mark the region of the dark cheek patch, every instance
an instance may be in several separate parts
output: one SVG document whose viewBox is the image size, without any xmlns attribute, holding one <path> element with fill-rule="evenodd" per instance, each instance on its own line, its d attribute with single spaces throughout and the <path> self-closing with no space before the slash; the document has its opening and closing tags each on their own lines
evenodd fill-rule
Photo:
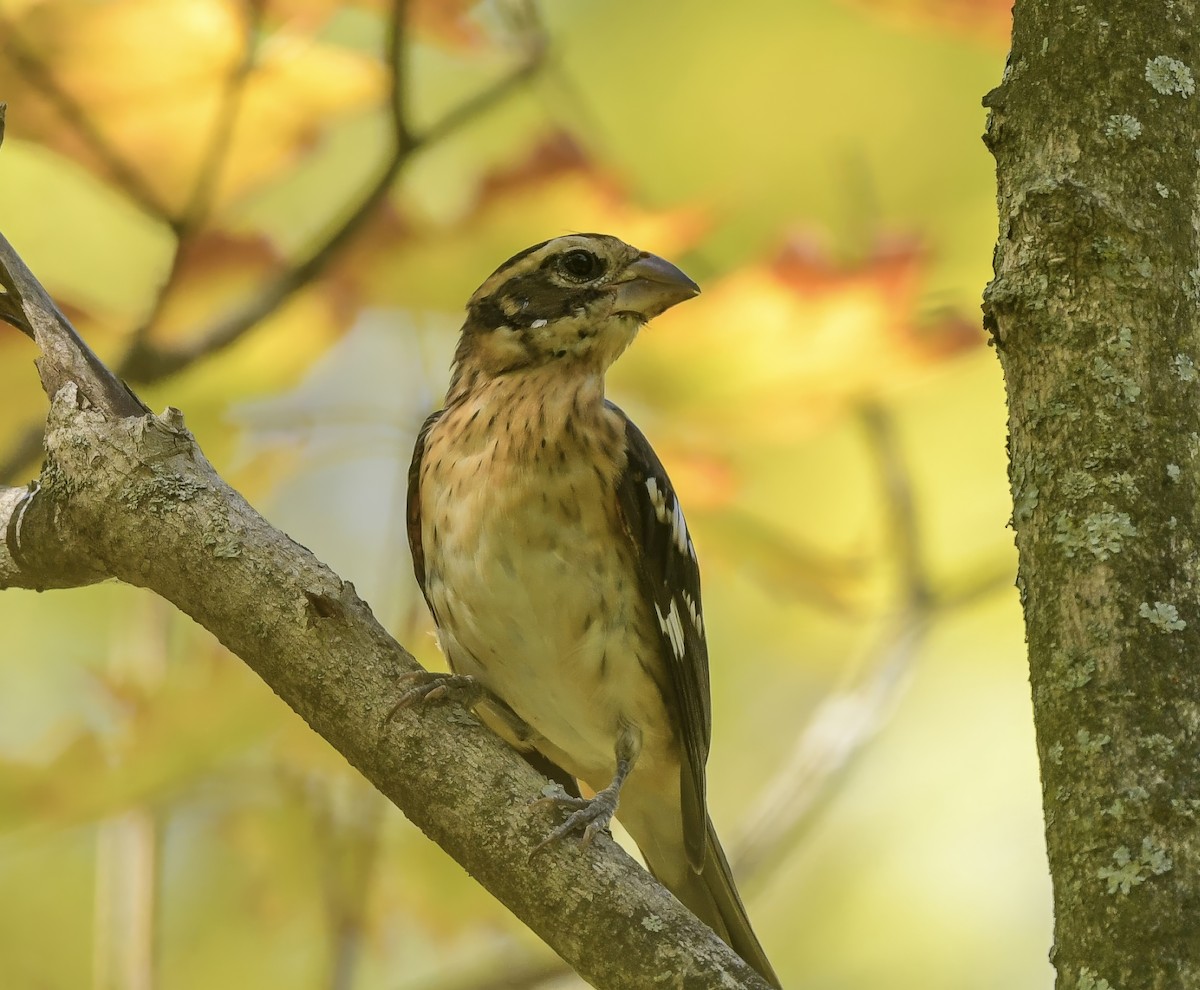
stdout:
<svg viewBox="0 0 1200 990">
<path fill-rule="evenodd" d="M 472 305 L 468 314 L 467 329 L 479 333 L 485 333 L 506 325 L 508 318 L 494 296 L 489 296 L 476 302 Z"/>
<path fill-rule="evenodd" d="M 549 323 L 572 314 L 581 307 L 586 307 L 598 297 L 601 290 L 593 288 L 568 289 L 550 279 L 547 273 L 539 270 L 511 280 L 501 288 L 501 308 L 509 314 L 509 321 L 516 326 L 528 327 L 541 319 Z"/>
</svg>

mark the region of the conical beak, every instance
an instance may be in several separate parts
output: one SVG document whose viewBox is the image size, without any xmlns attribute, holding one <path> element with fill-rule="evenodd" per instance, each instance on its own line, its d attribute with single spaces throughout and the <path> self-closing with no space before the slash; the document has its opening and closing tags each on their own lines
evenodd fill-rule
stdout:
<svg viewBox="0 0 1200 990">
<path fill-rule="evenodd" d="M 631 313 L 646 321 L 681 302 L 692 298 L 700 293 L 700 287 L 677 267 L 658 256 L 645 252 L 632 262 L 611 286 L 615 297 L 613 313 Z"/>
</svg>

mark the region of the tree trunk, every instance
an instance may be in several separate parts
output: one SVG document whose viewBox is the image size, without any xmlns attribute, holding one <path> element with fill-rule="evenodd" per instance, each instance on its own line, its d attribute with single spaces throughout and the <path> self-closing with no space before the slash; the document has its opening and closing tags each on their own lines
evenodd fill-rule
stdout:
<svg viewBox="0 0 1200 990">
<path fill-rule="evenodd" d="M 1011 57 L 1002 84 L 984 100 L 991 111 L 985 140 L 997 159 L 1000 229 L 993 280 L 985 295 L 985 321 L 1000 356 L 1008 391 L 1013 522 L 1020 559 L 1018 584 L 1024 605 L 1056 922 L 1053 956 L 1060 990 L 1200 988 L 1200 610 L 1196 594 L 1200 568 L 1200 325 L 1200 99 L 1195 82 L 1200 25 L 1196 0 L 1047 3 L 1017 0 Z"/>
</svg>

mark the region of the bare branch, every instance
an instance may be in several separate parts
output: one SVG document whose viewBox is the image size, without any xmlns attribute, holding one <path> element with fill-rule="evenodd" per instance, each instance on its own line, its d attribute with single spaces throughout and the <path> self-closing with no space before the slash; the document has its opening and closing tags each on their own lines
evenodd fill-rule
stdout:
<svg viewBox="0 0 1200 990">
<path fill-rule="evenodd" d="M 390 112 L 393 122 L 394 150 L 374 180 L 370 181 L 344 218 L 314 244 L 307 255 L 279 275 L 257 295 L 201 332 L 190 335 L 190 342 L 169 349 L 143 341 L 133 347 L 117 365 L 119 375 L 138 384 L 151 384 L 233 344 L 324 272 L 331 260 L 355 237 L 387 197 L 399 173 L 415 153 L 443 139 L 492 108 L 535 74 L 545 55 L 545 44 L 532 45 L 529 57 L 511 73 L 486 90 L 457 107 L 423 133 L 412 137 L 407 122 L 404 97 L 403 28 L 404 0 L 395 0 L 389 38 L 392 78 Z"/>
<path fill-rule="evenodd" d="M 485 90 L 464 102 L 423 132 L 414 136 L 408 123 L 404 55 L 406 0 L 394 0 L 387 45 L 391 77 L 389 110 L 393 126 L 394 149 L 378 173 L 354 199 L 342 219 L 316 241 L 302 257 L 263 287 L 261 291 L 208 326 L 189 335 L 187 344 L 165 348 L 148 338 L 178 272 L 180 257 L 178 246 L 168 275 L 146 321 L 134 332 L 128 352 L 114 363 L 119 377 L 138 385 L 153 384 L 237 342 L 299 292 L 319 277 L 342 249 L 352 241 L 388 195 L 399 173 L 414 154 L 439 142 L 492 109 L 534 76 L 545 63 L 547 45 L 539 24 L 534 26 L 524 59 L 513 71 Z M 16 443 L 0 461 L 0 481 L 10 480 L 35 456 L 40 444 L 40 424 L 21 432 Z M 30 329 L 20 323 L 19 308 L 0 293 L 0 318 L 32 336 Z M 163 210 L 153 211 L 180 233 L 180 229 Z"/>
<path fill-rule="evenodd" d="M 527 58 L 514 69 L 492 86 L 447 112 L 444 116 L 412 139 L 411 152 L 426 148 L 448 137 L 482 115 L 530 80 L 542 68 L 547 50 L 545 44 L 541 43 L 534 46 Z"/>
<path fill-rule="evenodd" d="M 800 841 L 846 779 L 849 768 L 886 721 L 908 682 L 908 674 L 928 628 L 928 612 L 905 609 L 879 637 L 876 647 L 849 683 L 825 698 L 807 720 L 794 743 L 790 758 L 759 798 L 730 854 L 737 870 L 753 881 Z"/>
<path fill-rule="evenodd" d="M 933 613 L 928 581 L 922 562 L 910 475 L 888 416 L 879 406 L 867 406 L 859 412 L 879 469 L 883 502 L 889 509 L 889 534 L 900 575 L 896 617 L 881 634 L 875 647 L 847 684 L 822 701 L 797 737 L 788 763 L 772 782 L 748 818 L 748 824 L 733 851 L 734 864 L 752 877 L 770 863 L 777 862 L 784 849 L 794 846 L 846 778 L 848 769 L 885 722 L 907 685 L 909 672 L 927 632 Z"/>
<path fill-rule="evenodd" d="M 410 153 L 412 143 L 407 108 L 408 85 L 405 42 L 407 30 L 407 0 L 393 0 L 386 45 L 385 57 L 390 69 L 390 81 L 388 106 L 393 134 L 395 156 L 405 156 Z"/>
<path fill-rule="evenodd" d="M 151 216 L 169 224 L 173 223 L 171 212 L 132 164 L 124 159 L 98 129 L 78 102 L 60 86 L 50 69 L 21 37 L 12 20 L 0 13 L 0 37 L 10 57 L 19 71 L 45 96 L 88 148 L 103 164 L 115 182 L 128 197 Z"/>
<path fill-rule="evenodd" d="M 246 16 L 243 31 L 242 55 L 226 79 L 215 113 L 206 148 L 202 155 L 194 187 L 177 225 L 177 232 L 181 237 L 199 227 L 208 214 L 229 147 L 245 87 L 255 63 L 265 0 L 245 0 Z"/>
</svg>

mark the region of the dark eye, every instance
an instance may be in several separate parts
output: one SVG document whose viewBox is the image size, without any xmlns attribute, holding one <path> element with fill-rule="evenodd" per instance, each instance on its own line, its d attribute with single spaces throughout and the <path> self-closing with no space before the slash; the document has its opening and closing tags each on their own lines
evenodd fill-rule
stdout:
<svg viewBox="0 0 1200 990">
<path fill-rule="evenodd" d="M 569 278 L 576 281 L 589 281 L 597 278 L 604 273 L 605 265 L 601 259 L 591 252 L 581 249 L 577 249 L 564 253 L 559 262 L 560 270 Z"/>
</svg>

